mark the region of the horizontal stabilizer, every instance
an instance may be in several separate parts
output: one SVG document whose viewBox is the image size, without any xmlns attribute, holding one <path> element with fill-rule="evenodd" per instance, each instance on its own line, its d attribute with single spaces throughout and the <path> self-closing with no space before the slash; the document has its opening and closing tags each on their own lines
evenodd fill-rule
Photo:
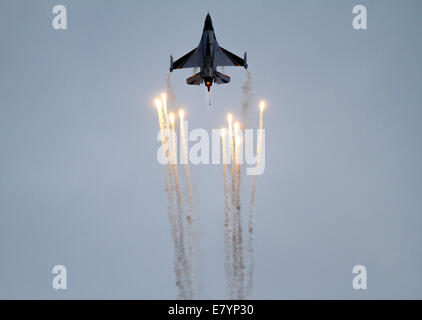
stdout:
<svg viewBox="0 0 422 320">
<path fill-rule="evenodd" d="M 220 84 L 222 84 L 229 83 L 231 78 L 228 76 L 222 73 L 216 71 L 214 79 L 215 83 Z"/>
<path fill-rule="evenodd" d="M 197 73 L 186 79 L 186 83 L 189 85 L 200 85 L 202 83 L 202 79 L 200 73 L 201 72 Z"/>
</svg>

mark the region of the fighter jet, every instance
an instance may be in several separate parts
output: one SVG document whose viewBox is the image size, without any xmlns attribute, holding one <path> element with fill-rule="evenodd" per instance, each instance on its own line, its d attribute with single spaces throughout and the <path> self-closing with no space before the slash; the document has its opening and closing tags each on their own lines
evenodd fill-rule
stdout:
<svg viewBox="0 0 422 320">
<path fill-rule="evenodd" d="M 203 82 L 209 92 L 213 82 L 220 84 L 230 83 L 230 77 L 222 73 L 217 71 L 217 67 L 224 66 L 242 66 L 247 70 L 247 56 L 245 51 L 243 59 L 223 48 L 219 46 L 215 36 L 211 18 L 208 12 L 206 17 L 201 40 L 197 48 L 194 49 L 177 60 L 173 62 L 173 58 L 170 54 L 170 73 L 175 69 L 192 68 L 200 68 L 200 72 L 197 73 L 186 79 L 187 85 L 199 85 Z"/>
</svg>

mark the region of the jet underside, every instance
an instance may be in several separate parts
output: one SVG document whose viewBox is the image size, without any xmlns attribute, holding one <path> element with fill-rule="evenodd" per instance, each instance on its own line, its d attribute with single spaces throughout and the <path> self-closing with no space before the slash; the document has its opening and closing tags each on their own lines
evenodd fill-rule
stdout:
<svg viewBox="0 0 422 320">
<path fill-rule="evenodd" d="M 213 83 L 221 84 L 230 83 L 230 78 L 229 76 L 217 71 L 217 67 L 228 66 L 241 66 L 247 69 L 246 51 L 243 59 L 223 48 L 219 46 L 215 36 L 211 18 L 208 14 L 205 20 L 202 36 L 198 47 L 192 50 L 177 60 L 173 62 L 173 57 L 170 55 L 170 73 L 175 69 L 194 68 L 200 68 L 200 72 L 197 73 L 186 79 L 187 85 L 199 85 L 204 83 L 209 92 Z"/>
</svg>

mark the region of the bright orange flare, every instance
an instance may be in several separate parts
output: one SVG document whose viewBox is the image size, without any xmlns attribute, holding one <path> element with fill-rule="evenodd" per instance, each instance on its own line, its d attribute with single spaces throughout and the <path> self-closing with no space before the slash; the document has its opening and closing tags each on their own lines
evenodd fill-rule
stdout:
<svg viewBox="0 0 422 320">
<path fill-rule="evenodd" d="M 240 126 L 239 122 L 235 122 L 234 125 L 234 129 L 236 134 L 239 130 Z"/>
<path fill-rule="evenodd" d="M 162 104 L 161 100 L 157 98 L 156 100 L 155 98 L 155 103 L 157 110 L 161 110 L 162 108 Z"/>
<path fill-rule="evenodd" d="M 229 113 L 227 117 L 228 122 L 231 123 L 233 119 L 232 115 Z"/>
<path fill-rule="evenodd" d="M 264 100 L 261 100 L 260 103 L 259 108 L 261 112 L 263 112 L 265 108 L 265 104 L 266 105 Z"/>
<path fill-rule="evenodd" d="M 222 127 L 221 132 L 221 136 L 224 137 L 225 137 L 226 132 L 224 127 L 223 129 Z"/>
<path fill-rule="evenodd" d="M 174 113 L 170 113 L 169 118 L 172 125 L 174 125 L 175 119 L 175 117 Z"/>
<path fill-rule="evenodd" d="M 166 93 L 162 93 L 161 96 L 161 98 L 163 102 L 167 102 L 167 97 Z"/>
<path fill-rule="evenodd" d="M 179 116 L 181 121 L 183 121 L 184 117 L 184 111 L 185 110 L 181 109 L 179 111 Z"/>
</svg>

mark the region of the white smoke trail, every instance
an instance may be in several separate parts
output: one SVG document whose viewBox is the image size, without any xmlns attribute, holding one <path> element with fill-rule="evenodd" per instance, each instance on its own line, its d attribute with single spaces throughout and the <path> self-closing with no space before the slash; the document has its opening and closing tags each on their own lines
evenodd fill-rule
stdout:
<svg viewBox="0 0 422 320">
<path fill-rule="evenodd" d="M 174 183 L 173 185 L 176 191 L 177 213 L 177 223 L 179 236 L 178 237 L 178 244 L 180 253 L 181 263 L 183 267 L 185 281 L 188 293 L 187 298 L 192 298 L 192 287 L 191 276 L 189 273 L 189 267 L 185 249 L 184 224 L 183 216 L 184 217 L 183 211 L 182 194 L 180 188 L 180 182 L 178 176 L 177 169 L 177 165 L 172 165 L 173 172 L 174 178 Z"/>
<path fill-rule="evenodd" d="M 228 116 L 229 133 L 229 137 L 231 164 L 231 186 L 230 190 L 231 204 L 231 211 L 230 213 L 232 222 L 232 230 L 231 234 L 232 238 L 231 240 L 232 244 L 232 253 L 233 287 L 234 293 L 238 293 L 239 283 L 239 254 L 238 250 L 239 248 L 237 243 L 238 235 L 238 224 L 236 212 L 236 190 L 235 153 L 235 148 L 234 143 L 232 117 L 230 113 Z M 233 297 L 236 298 L 235 294 Z"/>
<path fill-rule="evenodd" d="M 251 74 L 248 70 L 246 78 L 247 77 L 242 87 L 243 95 L 243 99 L 241 103 L 242 107 L 241 113 L 242 115 L 242 120 L 245 126 L 245 127 L 249 128 L 250 126 L 250 112 L 251 106 L 253 99 L 254 96 L 252 90 L 253 90 L 252 83 L 252 78 Z"/>
<path fill-rule="evenodd" d="M 181 259 L 180 252 L 178 244 L 178 232 L 174 213 L 173 202 L 174 204 L 172 185 L 172 179 L 171 168 L 167 163 L 164 168 L 164 174 L 165 190 L 167 194 L 168 200 L 168 215 L 172 237 L 175 249 L 174 269 L 176 280 L 176 286 L 178 289 L 178 299 L 185 299 L 186 295 L 181 268 Z M 161 140 L 162 148 L 163 152 L 168 155 L 169 150 L 167 148 L 168 144 L 166 143 L 168 128 L 168 124 L 164 119 L 161 102 L 158 100 L 156 103 L 159 123 Z"/>
<path fill-rule="evenodd" d="M 174 124 L 174 114 L 172 119 L 170 116 L 172 126 L 171 130 L 172 144 L 172 166 L 174 178 L 174 187 L 176 191 L 177 213 L 177 223 L 179 231 L 179 246 L 182 253 L 182 262 L 187 290 L 188 290 L 188 298 L 191 299 L 193 295 L 193 287 L 191 271 L 189 258 L 186 253 L 185 247 L 184 222 L 183 199 L 178 173 L 177 156 L 177 143 Z"/>
<path fill-rule="evenodd" d="M 183 256 L 181 250 L 179 246 L 178 232 L 178 228 L 175 216 L 174 217 L 173 200 L 174 202 L 173 196 L 173 192 L 172 188 L 173 184 L 171 170 L 170 166 L 167 166 L 167 170 L 169 175 L 169 180 L 170 180 L 167 184 L 166 188 L 168 191 L 168 198 L 169 206 L 168 204 L 169 214 L 169 219 L 171 227 L 171 234 L 174 242 L 175 254 L 174 269 L 176 277 L 176 285 L 178 289 L 178 299 L 186 299 L 187 297 L 186 290 L 183 279 L 182 268 Z"/>
<path fill-rule="evenodd" d="M 172 149 L 174 163 L 171 167 L 174 178 L 174 186 L 177 202 L 177 220 L 179 239 L 178 241 L 180 254 L 182 262 L 184 278 L 187 289 L 187 299 L 194 299 L 194 271 L 193 254 L 194 256 L 193 241 L 194 204 L 190 170 L 189 165 L 188 164 L 184 166 L 184 171 L 186 178 L 188 212 L 186 216 L 186 228 L 184 227 L 185 220 L 185 216 L 183 208 L 183 199 L 180 181 L 179 178 L 177 164 L 177 143 L 174 125 L 174 121 L 173 119 L 172 130 L 173 151 Z M 169 72 L 167 79 L 167 98 L 169 108 L 176 108 L 176 99 L 174 89 L 171 82 L 171 75 Z M 186 140 L 184 136 L 184 128 L 181 127 L 182 148 L 184 148 L 187 156 L 186 144 Z M 185 236 L 185 228 L 187 230 L 187 234 Z M 187 251 L 185 247 L 185 242 L 186 242 Z"/>
<path fill-rule="evenodd" d="M 180 119 L 180 130 L 181 142 L 184 160 L 184 171 L 186 179 L 186 186 L 188 205 L 188 212 L 186 217 L 187 223 L 188 235 L 187 239 L 188 255 L 188 263 L 190 280 L 193 285 L 195 275 L 193 258 L 194 254 L 193 240 L 194 234 L 193 226 L 194 220 L 194 202 L 192 186 L 191 179 L 190 169 L 188 161 L 188 155 L 183 116 L 184 114 L 182 109 L 179 113 Z M 194 294 L 194 289 L 192 286 L 192 299 Z"/>
<path fill-rule="evenodd" d="M 256 176 L 253 177 L 251 196 L 250 201 L 248 221 L 248 249 L 249 263 L 249 267 L 247 275 L 248 278 L 246 290 L 246 294 L 247 298 L 250 298 L 253 288 L 253 275 L 255 266 L 254 249 L 253 244 L 254 222 L 255 215 L 254 214 L 255 190 L 256 192 Z"/>
<path fill-rule="evenodd" d="M 167 88 L 166 93 L 167 91 L 167 98 L 169 107 L 174 108 L 175 108 L 176 104 L 176 99 L 175 95 L 174 88 L 171 82 L 171 73 L 169 73 L 166 82 Z"/>
<path fill-rule="evenodd" d="M 243 248 L 243 233 L 241 211 L 240 193 L 241 179 L 240 149 L 241 143 L 240 138 L 237 134 L 239 133 L 235 131 L 235 153 L 236 175 L 236 200 L 236 215 L 235 220 L 237 224 L 236 229 L 237 229 L 236 233 L 237 259 L 237 268 L 238 284 L 237 289 L 238 299 L 243 299 L 244 295 L 244 271 Z"/>
<path fill-rule="evenodd" d="M 176 152 L 177 148 L 177 142 L 174 127 L 174 114 L 167 114 L 167 96 L 163 94 L 161 98 L 163 106 L 164 116 L 161 117 L 164 122 L 165 120 L 166 136 L 169 148 L 167 151 L 169 155 L 170 163 L 168 166 L 171 184 L 170 185 L 171 195 L 176 194 L 177 214 L 175 218 L 174 217 L 177 233 L 176 253 L 178 266 L 181 271 L 180 281 L 184 290 L 180 296 L 184 299 L 190 298 L 191 294 L 188 267 L 184 245 L 183 209 L 181 192 L 177 169 L 177 156 Z M 171 121 L 172 127 L 171 129 L 169 121 Z"/>
<path fill-rule="evenodd" d="M 224 182 L 224 201 L 225 205 L 224 212 L 224 224 L 225 230 L 224 239 L 225 261 L 225 269 L 227 285 L 227 293 L 232 300 L 234 293 L 233 275 L 232 252 L 232 245 L 233 247 L 232 238 L 232 228 L 231 209 L 229 199 L 228 177 L 227 168 L 226 161 L 227 163 L 226 154 L 225 133 L 225 129 L 222 129 L 221 135 L 222 147 L 223 176 Z"/>
<path fill-rule="evenodd" d="M 253 245 L 254 221 L 254 209 L 256 186 L 256 175 L 254 175 L 252 185 L 251 195 L 249 208 L 248 227 L 248 247 L 249 263 L 248 278 L 246 290 L 246 297 L 250 298 L 253 288 L 253 274 L 255 266 L 254 250 Z M 260 108 L 259 131 L 257 147 L 257 162 L 256 166 L 257 168 L 261 160 L 263 132 L 263 113 L 265 106 L 263 100 L 260 104 Z"/>
</svg>

